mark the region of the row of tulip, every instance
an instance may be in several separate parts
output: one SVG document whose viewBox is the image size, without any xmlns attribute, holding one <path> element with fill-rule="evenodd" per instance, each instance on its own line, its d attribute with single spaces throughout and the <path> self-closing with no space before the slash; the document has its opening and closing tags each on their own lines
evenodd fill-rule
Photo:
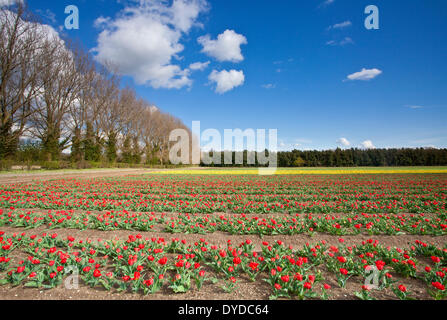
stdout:
<svg viewBox="0 0 447 320">
<path fill-rule="evenodd" d="M 14 227 L 31 228 L 36 228 L 43 225 L 51 229 L 56 228 L 110 230 L 123 230 L 146 231 L 154 230 L 154 226 L 161 226 L 163 231 L 171 233 L 202 234 L 211 233 L 218 231 L 234 234 L 274 235 L 281 234 L 285 235 L 323 233 L 338 235 L 347 235 L 366 234 L 375 235 L 382 234 L 393 235 L 406 234 L 439 236 L 447 234 L 447 212 L 434 216 L 427 216 L 423 214 L 366 214 L 326 215 L 304 214 L 272 216 L 268 217 L 264 215 L 257 216 L 242 214 L 225 215 L 221 214 L 195 214 L 181 213 L 168 215 L 164 213 L 158 214 L 151 212 L 106 211 L 98 212 L 65 210 L 31 211 L 11 208 L 9 209 L 0 209 L 0 226 L 5 225 Z"/>
<path fill-rule="evenodd" d="M 67 179 L 16 184 L 2 187 L 0 191 L 0 207 L 33 208 L 61 210 L 79 209 L 84 210 L 125 210 L 143 212 L 176 212 L 199 213 L 229 212 L 238 213 L 302 213 L 325 214 L 368 213 L 372 214 L 395 213 L 426 213 L 437 214 L 446 212 L 446 198 L 447 180 L 445 175 L 380 175 L 354 176 L 350 175 L 330 176 L 186 176 L 153 175 L 130 178 L 100 179 L 83 180 L 79 179 Z"/>
<path fill-rule="evenodd" d="M 390 290 L 400 299 L 417 299 L 411 288 L 395 280 L 407 277 L 425 282 L 429 294 L 436 300 L 446 299 L 447 244 L 443 249 L 417 240 L 410 248 L 387 247 L 372 239 L 349 247 L 342 238 L 337 246 L 330 246 L 323 241 L 315 245 L 306 244 L 301 248 L 295 249 L 279 241 L 273 243 L 263 242 L 259 249 L 249 239 L 236 245 L 228 241 L 225 246 L 215 246 L 204 239 L 191 243 L 176 238 L 168 241 L 162 238 L 143 238 L 141 234 L 130 235 L 126 241 L 113 240 L 82 241 L 70 236 L 64 239 L 55 234 L 28 235 L 24 233 L 18 234 L 0 233 L 0 284 L 5 285 L 45 288 L 50 289 L 61 285 L 67 278 L 77 276 L 86 284 L 93 288 L 145 294 L 153 294 L 168 286 L 174 293 L 185 293 L 193 289 L 200 290 L 204 284 L 218 283 L 225 292 L 236 291 L 241 280 L 266 282 L 271 286 L 270 298 L 329 299 L 334 285 L 328 282 L 331 273 L 336 279 L 336 286 L 344 288 L 349 280 L 358 285 L 359 290 L 354 293 L 359 299 L 374 299 L 374 291 Z M 27 257 L 12 264 L 12 257 L 22 256 L 16 251 L 20 251 Z M 422 262 L 422 257 L 430 257 L 430 263 Z M 376 281 L 368 282 L 372 275 Z"/>
</svg>

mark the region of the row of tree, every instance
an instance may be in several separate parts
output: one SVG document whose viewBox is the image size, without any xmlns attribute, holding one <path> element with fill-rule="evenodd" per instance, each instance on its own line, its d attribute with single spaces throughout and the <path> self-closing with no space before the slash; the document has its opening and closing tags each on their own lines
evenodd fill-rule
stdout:
<svg viewBox="0 0 447 320">
<path fill-rule="evenodd" d="M 282 152 L 278 153 L 278 162 L 280 166 L 286 167 L 301 166 L 316 167 L 320 166 L 327 167 L 341 167 L 364 166 L 442 166 L 447 165 L 447 149 L 423 148 L 380 149 L 341 149 L 339 148 L 335 150 L 319 151 L 300 151 L 296 150 L 289 152 Z"/>
<path fill-rule="evenodd" d="M 316 151 L 304 151 L 296 150 L 277 153 L 277 163 L 279 167 L 352 167 L 375 166 L 379 167 L 384 166 L 447 166 L 447 149 L 424 148 L 380 149 L 342 149 L 338 148 L 334 150 Z M 221 160 L 220 164 L 214 163 L 208 165 L 203 163 L 202 166 L 222 167 L 229 167 L 234 166 L 236 156 L 236 152 L 232 153 L 233 164 L 224 165 L 224 153 L 221 153 Z M 235 166 L 251 167 L 259 167 L 259 163 L 252 164 L 248 164 L 248 156 L 250 152 L 243 151 L 243 163 Z M 213 155 L 214 151 L 209 154 Z"/>
<path fill-rule="evenodd" d="M 25 5 L 20 2 L 13 7 L 0 9 L 0 159 L 14 159 L 24 140 L 39 146 L 43 160 L 51 161 L 59 160 L 63 152 L 70 152 L 72 161 L 100 161 L 138 163 L 145 161 L 163 164 L 168 162 L 169 148 L 169 133 L 176 128 L 188 129 L 180 120 L 167 113 L 165 113 L 138 96 L 131 87 L 122 88 L 121 80 L 116 69 L 106 63 L 97 64 L 87 52 L 67 39 L 63 39 L 49 26 L 39 23 L 38 18 L 27 9 Z"/>
</svg>

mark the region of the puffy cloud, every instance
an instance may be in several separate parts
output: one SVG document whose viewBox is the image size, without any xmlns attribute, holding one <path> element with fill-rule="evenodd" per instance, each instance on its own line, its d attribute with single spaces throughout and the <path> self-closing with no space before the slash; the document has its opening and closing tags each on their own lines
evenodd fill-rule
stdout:
<svg viewBox="0 0 447 320">
<path fill-rule="evenodd" d="M 245 77 L 243 71 L 229 70 L 231 71 L 224 70 L 219 72 L 214 69 L 210 75 L 209 75 L 208 79 L 211 81 L 216 83 L 216 87 L 215 92 L 222 94 L 235 88 L 242 85 L 245 81 Z"/>
<path fill-rule="evenodd" d="M 341 145 L 345 147 L 348 147 L 352 144 L 345 138 L 341 138 L 337 140 L 337 144 Z"/>
<path fill-rule="evenodd" d="M 190 64 L 189 69 L 195 71 L 197 70 L 202 71 L 207 68 L 210 63 L 210 61 L 206 61 L 208 62 L 197 62 Z"/>
<path fill-rule="evenodd" d="M 328 27 L 328 30 L 335 29 L 342 29 L 348 27 L 352 25 L 352 22 L 348 20 L 349 21 L 345 21 L 341 23 L 335 24 L 331 26 Z"/>
<path fill-rule="evenodd" d="M 111 21 L 110 17 L 104 18 L 106 17 L 100 16 L 94 22 L 94 26 L 98 28 L 104 27 L 108 25 L 106 24 Z"/>
<path fill-rule="evenodd" d="M 374 149 L 376 148 L 371 140 L 366 140 L 361 143 L 361 147 L 365 149 Z"/>
<path fill-rule="evenodd" d="M 155 88 L 174 88 L 178 89 L 187 86 L 191 86 L 192 81 L 189 77 L 190 69 L 183 69 L 171 60 L 180 59 L 178 55 L 182 52 L 184 48 L 180 41 L 183 35 L 187 33 L 195 25 L 200 25 L 197 21 L 199 14 L 207 10 L 207 3 L 203 0 L 174 0 L 170 7 L 165 1 L 149 0 L 140 0 L 137 6 L 130 6 L 124 9 L 116 19 L 100 17 L 94 24 L 105 29 L 98 35 L 95 59 L 100 62 L 110 64 L 118 69 L 121 74 L 132 76 L 138 84 L 147 84 Z"/>
<path fill-rule="evenodd" d="M 378 69 L 374 68 L 375 69 L 367 69 L 363 68 L 360 72 L 358 72 L 351 74 L 347 76 L 347 79 L 352 80 L 360 80 L 365 81 L 373 79 L 382 74 L 382 71 Z"/>
<path fill-rule="evenodd" d="M 248 43 L 246 37 L 240 34 L 238 34 L 233 30 L 228 30 L 228 29 L 221 34 L 219 34 L 216 40 L 212 40 L 209 35 L 201 36 L 203 37 L 198 38 L 198 42 L 203 46 L 202 52 L 220 61 L 239 62 L 245 60 L 241 52 L 241 45 Z"/>
<path fill-rule="evenodd" d="M 175 0 L 172 5 L 171 9 L 172 19 L 172 24 L 178 29 L 186 33 L 190 30 L 193 25 L 199 26 L 201 27 L 203 25 L 196 21 L 200 12 L 205 11 L 209 8 L 205 0 Z"/>
</svg>

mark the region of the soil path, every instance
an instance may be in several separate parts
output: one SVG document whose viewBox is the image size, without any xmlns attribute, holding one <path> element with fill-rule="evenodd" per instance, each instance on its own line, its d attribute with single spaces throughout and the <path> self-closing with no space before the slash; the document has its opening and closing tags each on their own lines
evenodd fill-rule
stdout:
<svg viewBox="0 0 447 320">
<path fill-rule="evenodd" d="M 0 174 L 0 185 L 7 184 L 30 182 L 36 180 L 49 180 L 63 178 L 87 178 L 89 179 L 107 177 L 119 177 L 143 174 L 156 171 L 163 171 L 176 170 L 174 169 L 96 169 L 91 170 L 75 170 L 53 171 L 34 172 L 14 173 L 6 173 Z M 194 169 L 200 170 L 200 168 L 187 168 L 187 170 Z"/>
</svg>

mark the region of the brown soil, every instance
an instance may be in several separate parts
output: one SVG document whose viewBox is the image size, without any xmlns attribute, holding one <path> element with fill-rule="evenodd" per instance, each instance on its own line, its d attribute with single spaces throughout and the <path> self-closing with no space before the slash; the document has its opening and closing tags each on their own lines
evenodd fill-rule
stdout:
<svg viewBox="0 0 447 320">
<path fill-rule="evenodd" d="M 39 172 L 7 173 L 0 174 L 0 184 L 9 184 L 31 182 L 35 180 L 48 180 L 64 178 L 83 178 L 90 179 L 108 177 L 119 177 L 135 175 L 141 175 L 149 172 L 158 171 L 163 171 L 174 170 L 172 169 L 104 169 L 100 170 L 91 170 L 79 171 L 73 170 L 59 171 L 61 170 Z M 189 169 L 195 169 L 199 170 L 202 168 L 197 168 L 186 168 Z"/>
</svg>

